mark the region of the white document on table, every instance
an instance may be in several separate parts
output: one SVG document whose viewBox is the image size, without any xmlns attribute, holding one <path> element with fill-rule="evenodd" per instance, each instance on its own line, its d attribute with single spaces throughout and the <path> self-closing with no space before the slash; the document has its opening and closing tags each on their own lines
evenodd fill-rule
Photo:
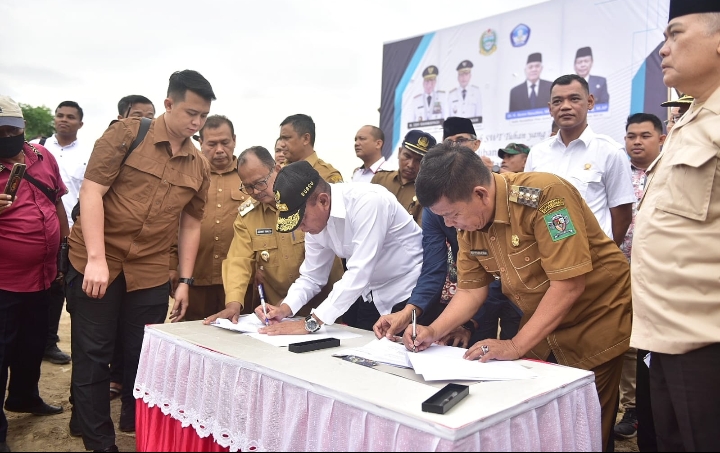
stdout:
<svg viewBox="0 0 720 453">
<path fill-rule="evenodd" d="M 247 333 L 248 336 L 272 345 L 279 347 L 286 347 L 294 343 L 304 342 L 313 340 L 329 338 L 336 338 L 340 340 L 360 337 L 362 336 L 342 328 L 331 325 L 323 325 L 320 330 L 315 333 L 310 334 L 290 335 L 275 335 L 271 336 L 266 334 L 254 333 Z"/>
<path fill-rule="evenodd" d="M 438 380 L 479 380 L 483 381 L 496 380 L 506 380 L 529 379 L 537 377 L 534 373 L 518 363 L 506 361 L 493 361 L 486 363 L 482 363 L 476 360 L 470 361 L 462 357 L 468 349 L 437 345 L 433 345 L 425 351 L 414 353 L 409 353 L 408 357 L 416 373 L 421 374 L 425 380 L 431 381 Z"/>
<path fill-rule="evenodd" d="M 384 337 L 382 339 L 373 341 L 362 347 L 342 350 L 332 355 L 337 357 L 350 356 L 355 356 L 374 361 L 395 366 L 407 368 L 413 368 L 408 358 L 408 352 L 403 343 L 396 343 Z"/>
<path fill-rule="evenodd" d="M 258 329 L 265 327 L 264 323 L 254 314 L 239 316 L 237 325 L 228 319 L 220 318 L 210 324 L 210 325 L 229 330 L 245 333 L 257 333 Z"/>
</svg>

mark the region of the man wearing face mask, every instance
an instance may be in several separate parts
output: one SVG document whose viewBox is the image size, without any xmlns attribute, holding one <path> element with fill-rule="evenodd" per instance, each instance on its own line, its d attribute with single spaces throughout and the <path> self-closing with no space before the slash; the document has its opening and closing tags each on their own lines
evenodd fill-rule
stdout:
<svg viewBox="0 0 720 453">
<path fill-rule="evenodd" d="M 49 287 L 58 276 L 57 259 L 61 238 L 70 233 L 61 197 L 67 193 L 55 157 L 43 147 L 26 143 L 24 137 L 25 122 L 19 105 L 7 96 L 0 96 L 0 187 L 5 187 L 14 164 L 26 164 L 26 177 L 20 181 L 14 199 L 9 194 L 0 194 L 0 284 L 0 361 L 3 365 L 2 374 L 3 401 L 9 366 L 11 375 L 5 409 L 14 412 L 50 415 L 61 413 L 63 408 L 46 404 L 40 396 L 38 386 L 48 327 Z M 10 451 L 5 441 L 8 427 L 4 412 L 0 412 L 0 451 Z"/>
</svg>

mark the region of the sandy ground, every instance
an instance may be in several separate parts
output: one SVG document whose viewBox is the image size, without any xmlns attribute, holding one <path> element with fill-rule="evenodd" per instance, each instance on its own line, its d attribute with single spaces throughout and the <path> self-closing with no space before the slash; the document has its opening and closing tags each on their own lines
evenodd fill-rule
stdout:
<svg viewBox="0 0 720 453">
<path fill-rule="evenodd" d="M 71 375 L 71 365 L 56 365 L 43 361 L 40 385 L 40 394 L 47 403 L 55 405 L 62 405 L 65 410 L 62 414 L 46 417 L 39 417 L 28 414 L 18 414 L 6 412 L 9 424 L 7 443 L 13 451 L 36 451 L 40 452 L 49 451 L 67 452 L 76 451 L 85 451 L 81 438 L 70 437 L 68 426 L 70 418 L 70 405 L 68 401 Z M 135 435 L 122 433 L 117 428 L 120 410 L 120 401 L 117 399 L 111 402 L 112 415 L 116 425 L 116 443 L 121 451 L 135 451 Z M 60 340 L 59 347 L 65 352 L 70 353 L 70 315 L 64 311 L 61 319 L 59 332 Z M 628 441 L 616 441 L 614 450 L 624 452 L 638 452 L 635 438 Z"/>
</svg>

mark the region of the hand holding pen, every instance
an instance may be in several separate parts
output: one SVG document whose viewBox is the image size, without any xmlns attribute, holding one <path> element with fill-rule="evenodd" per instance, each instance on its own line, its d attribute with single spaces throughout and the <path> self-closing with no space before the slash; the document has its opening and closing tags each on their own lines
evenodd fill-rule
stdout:
<svg viewBox="0 0 720 453">
<path fill-rule="evenodd" d="M 264 291 L 262 283 L 258 285 L 258 290 L 260 298 L 262 308 L 264 316 L 264 321 L 266 326 L 269 326 L 269 320 L 267 314 L 267 309 Z"/>
</svg>

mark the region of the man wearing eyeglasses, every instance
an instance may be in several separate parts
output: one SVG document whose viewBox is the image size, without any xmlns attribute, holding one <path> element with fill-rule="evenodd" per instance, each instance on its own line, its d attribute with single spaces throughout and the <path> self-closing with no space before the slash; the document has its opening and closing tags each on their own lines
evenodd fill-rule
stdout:
<svg viewBox="0 0 720 453">
<path fill-rule="evenodd" d="M 216 313 L 225 307 L 225 295 L 222 278 L 222 263 L 225 259 L 233 237 L 232 226 L 238 212 L 248 205 L 252 200 L 240 190 L 241 181 L 237 171 L 237 160 L 233 154 L 236 144 L 236 138 L 233 124 L 226 116 L 214 115 L 209 117 L 199 133 L 199 141 L 202 153 L 210 163 L 211 174 L 206 207 L 206 215 L 201 224 L 200 244 L 195 262 L 194 281 L 188 290 L 192 301 L 188 308 L 185 317 L 187 321 L 199 320 Z"/>
<path fill-rule="evenodd" d="M 689 109 L 694 99 L 691 95 L 684 95 L 675 100 L 661 103 L 661 107 L 670 107 L 670 115 L 669 119 L 664 121 L 667 129 L 667 134 L 669 134 L 675 125 L 680 119 Z"/>
<path fill-rule="evenodd" d="M 243 151 L 237 159 L 237 174 L 242 182 L 241 189 L 249 200 L 239 210 L 229 231 L 234 236 L 226 258 L 222 264 L 222 276 L 224 288 L 224 302 L 216 314 L 207 317 L 204 324 L 209 324 L 219 318 L 229 319 L 236 323 L 240 314 L 251 313 L 259 303 L 259 297 L 253 282 L 263 283 L 266 301 L 273 305 L 279 305 L 285 297 L 290 286 L 299 276 L 299 269 L 305 257 L 305 234 L 299 230 L 289 234 L 279 234 L 277 230 L 277 209 L 273 186 L 281 164 L 276 164 L 268 150 L 258 145 Z M 341 278 L 343 270 L 340 261 L 336 260 L 325 288 L 305 308 L 301 314 L 307 314 L 326 298 L 332 285 Z"/>
</svg>

